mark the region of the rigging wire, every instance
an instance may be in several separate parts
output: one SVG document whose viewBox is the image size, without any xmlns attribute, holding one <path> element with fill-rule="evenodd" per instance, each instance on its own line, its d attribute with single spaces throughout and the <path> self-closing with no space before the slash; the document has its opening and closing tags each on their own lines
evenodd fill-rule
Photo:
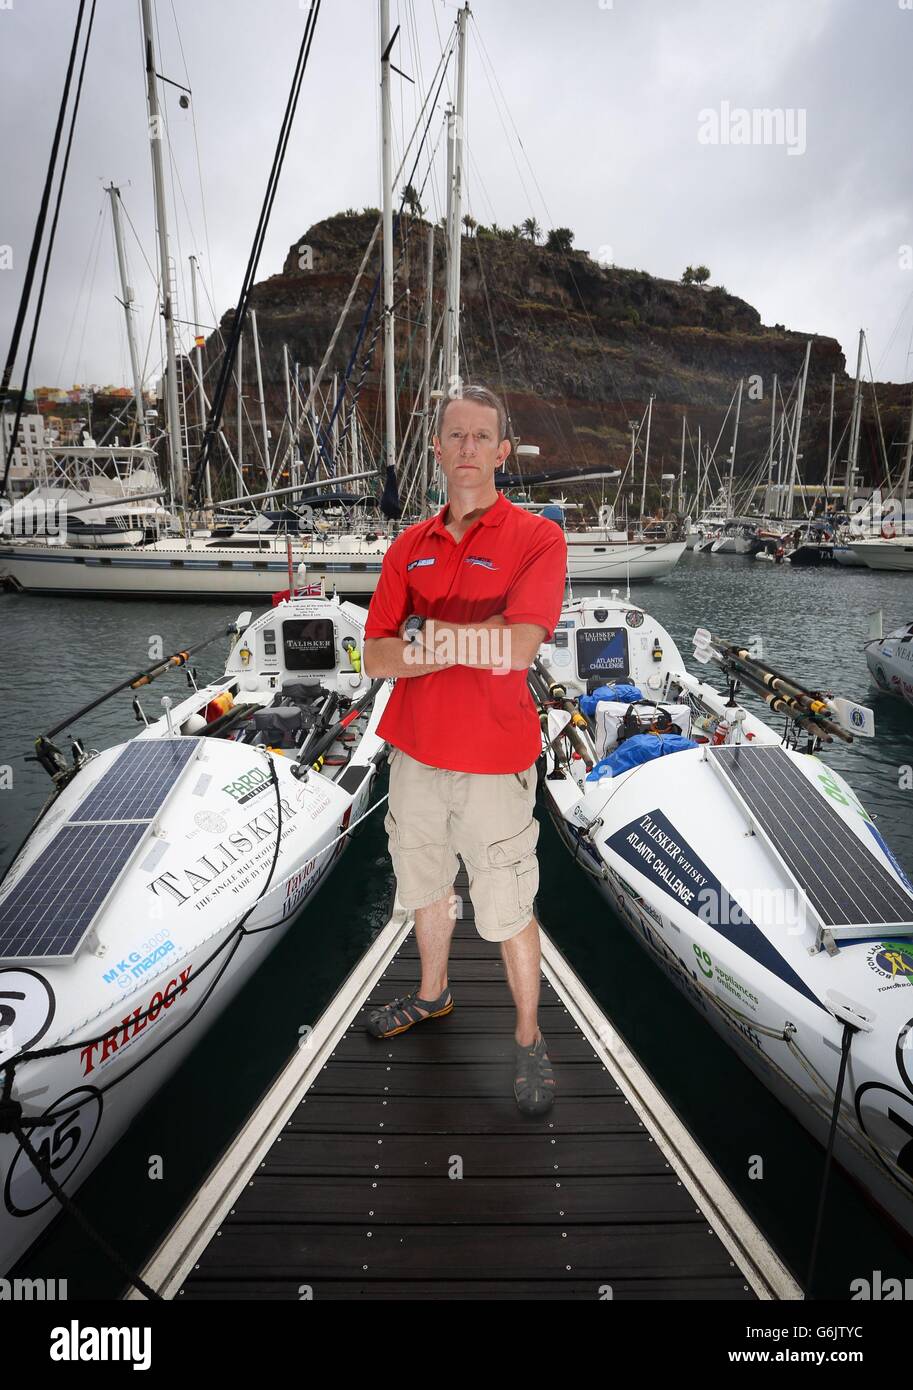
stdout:
<svg viewBox="0 0 913 1390">
<path fill-rule="evenodd" d="M 63 381 L 64 366 L 70 340 L 74 330 L 77 318 L 80 317 L 80 306 L 90 268 L 97 255 L 96 241 L 102 236 L 104 224 L 104 204 L 102 203 L 99 207 L 79 285 L 56 373 L 56 381 Z"/>
<path fill-rule="evenodd" d="M 191 494 L 198 499 L 202 480 L 225 403 L 231 371 L 244 322 L 283 164 L 320 8 L 321 0 L 312 0 L 299 50 L 292 82 L 255 234 L 218 380 L 191 483 Z"/>
<path fill-rule="evenodd" d="M 22 415 L 53 250 L 81 97 L 84 76 L 94 21 L 97 0 L 92 0 L 64 155 L 36 305 L 35 311 L 10 439 L 11 443 L 0 489 L 0 497 L 6 494 L 8 479 Z M 62 116 L 68 93 L 82 19 L 85 0 L 80 0 L 80 7 L 64 92 L 64 96 L 54 142 L 49 177 L 55 163 Z M 17 347 L 27 298 L 24 287 L 11 347 Z M 12 360 L 8 360 L 0 390 L 0 400 L 5 397 L 12 369 Z M 30 293 L 34 271 L 31 256 L 26 284 Z M 42 231 L 47 204 L 43 197 L 39 219 Z M 37 258 L 37 247 L 33 241 L 33 250 Z M 49 195 L 49 183 L 45 190 Z"/>
<path fill-rule="evenodd" d="M 50 198 L 72 76 L 78 51 L 84 12 L 85 0 L 80 0 L 76 23 L 70 51 L 63 92 L 59 108 L 45 180 L 32 240 L 26 274 L 0 387 L 0 400 L 5 400 L 18 349 L 37 264 Z"/>
</svg>

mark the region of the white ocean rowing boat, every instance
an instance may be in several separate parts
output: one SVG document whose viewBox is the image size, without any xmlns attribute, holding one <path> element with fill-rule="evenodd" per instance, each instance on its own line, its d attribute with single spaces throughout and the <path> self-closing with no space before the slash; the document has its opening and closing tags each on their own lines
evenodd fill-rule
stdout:
<svg viewBox="0 0 913 1390">
<path fill-rule="evenodd" d="M 54 774 L 59 790 L 31 833 L 0 887 L 0 1082 L 12 1076 L 11 1099 L 21 1110 L 23 1133 L 66 1193 L 71 1196 L 269 952 L 325 880 L 349 838 L 344 831 L 364 813 L 385 745 L 375 730 L 391 687 L 361 672 L 365 610 L 318 595 L 287 600 L 252 622 L 243 614 L 223 678 L 197 690 L 127 742 L 67 765 L 48 737 L 38 741 L 39 760 Z M 0 1116 L 0 1267 L 5 1272 L 60 1209 L 49 1185 L 10 1126 L 10 1114 Z M 185 652 L 125 685 L 134 690 L 170 665 L 186 665 Z"/>
<path fill-rule="evenodd" d="M 871 616 L 869 637 L 864 648 L 867 663 L 872 676 L 879 688 L 887 693 L 894 694 L 913 705 L 913 622 L 903 625 L 887 635 L 883 634 L 883 613 L 879 610 Z"/>
<path fill-rule="evenodd" d="M 699 629 L 695 654 L 723 665 L 731 680 L 729 696 L 689 674 L 668 633 L 643 610 L 613 597 L 572 602 L 530 674 L 543 722 L 542 794 L 559 831 L 581 867 L 643 946 L 743 1060 L 820 1141 L 827 1141 L 845 1029 L 850 1038 L 849 1064 L 839 1110 L 835 1156 L 904 1230 L 913 1231 L 913 920 L 913 886 L 846 780 L 810 752 L 821 739 L 873 732 L 871 712 L 851 702 L 817 697 Z M 738 680 L 788 716 L 789 742 L 737 702 Z M 644 703 L 603 699 L 585 694 L 606 681 L 634 682 Z M 607 756 L 616 765 L 614 776 L 586 778 Z"/>
</svg>

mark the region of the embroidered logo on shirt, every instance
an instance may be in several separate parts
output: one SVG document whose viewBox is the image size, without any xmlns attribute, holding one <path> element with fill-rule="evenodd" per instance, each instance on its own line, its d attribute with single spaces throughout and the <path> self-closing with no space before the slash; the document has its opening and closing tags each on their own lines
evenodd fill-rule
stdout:
<svg viewBox="0 0 913 1390">
<path fill-rule="evenodd" d="M 416 559 L 408 563 L 407 567 L 407 571 L 411 571 L 414 567 L 425 567 L 433 565 L 436 561 L 436 557 L 428 557 Z"/>
<path fill-rule="evenodd" d="M 497 567 L 491 559 L 474 555 L 466 557 L 465 563 L 482 567 L 491 570 L 497 570 Z"/>
</svg>

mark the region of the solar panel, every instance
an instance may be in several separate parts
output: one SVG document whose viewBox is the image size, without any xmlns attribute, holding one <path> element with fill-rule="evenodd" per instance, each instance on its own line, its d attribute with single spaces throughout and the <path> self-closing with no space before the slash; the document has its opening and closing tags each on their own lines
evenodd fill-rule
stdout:
<svg viewBox="0 0 913 1390">
<path fill-rule="evenodd" d="M 857 928 L 913 926 L 913 899 L 825 799 L 816 794 L 796 764 L 779 745 L 743 745 L 708 747 L 708 755 L 744 804 L 757 828 L 762 831 L 800 886 L 825 929 Z"/>
<path fill-rule="evenodd" d="M 75 955 L 99 911 L 121 877 L 129 859 L 197 749 L 199 739 L 183 738 L 140 740 L 128 744 L 74 810 L 71 817 L 0 902 L 0 959 L 37 959 L 51 962 Z"/>
<path fill-rule="evenodd" d="M 74 955 L 104 900 L 112 890 L 134 848 L 147 832 L 145 823 L 102 825 L 64 825 L 0 903 L 0 958 L 41 958 L 51 961 Z"/>
<path fill-rule="evenodd" d="M 70 819 L 74 822 L 149 820 L 153 818 L 180 774 L 197 749 L 199 740 L 181 737 L 173 739 L 140 740 L 128 744 L 78 807 Z"/>
</svg>

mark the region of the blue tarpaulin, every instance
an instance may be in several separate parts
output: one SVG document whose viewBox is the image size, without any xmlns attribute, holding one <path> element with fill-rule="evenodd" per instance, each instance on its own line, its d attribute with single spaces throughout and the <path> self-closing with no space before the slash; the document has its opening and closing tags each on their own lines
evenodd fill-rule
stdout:
<svg viewBox="0 0 913 1390">
<path fill-rule="evenodd" d="M 637 701 L 643 698 L 641 690 L 633 684 L 618 683 L 601 686 L 592 692 L 579 696 L 578 705 L 582 713 L 588 718 L 592 718 L 595 713 L 597 704 L 601 701 L 612 701 L 626 703 Z"/>
<path fill-rule="evenodd" d="M 597 780 L 603 776 L 613 776 L 658 757 L 698 746 L 696 742 L 679 734 L 670 733 L 666 734 L 637 734 L 627 739 L 609 754 L 598 762 L 587 776 L 586 781 Z"/>
</svg>

